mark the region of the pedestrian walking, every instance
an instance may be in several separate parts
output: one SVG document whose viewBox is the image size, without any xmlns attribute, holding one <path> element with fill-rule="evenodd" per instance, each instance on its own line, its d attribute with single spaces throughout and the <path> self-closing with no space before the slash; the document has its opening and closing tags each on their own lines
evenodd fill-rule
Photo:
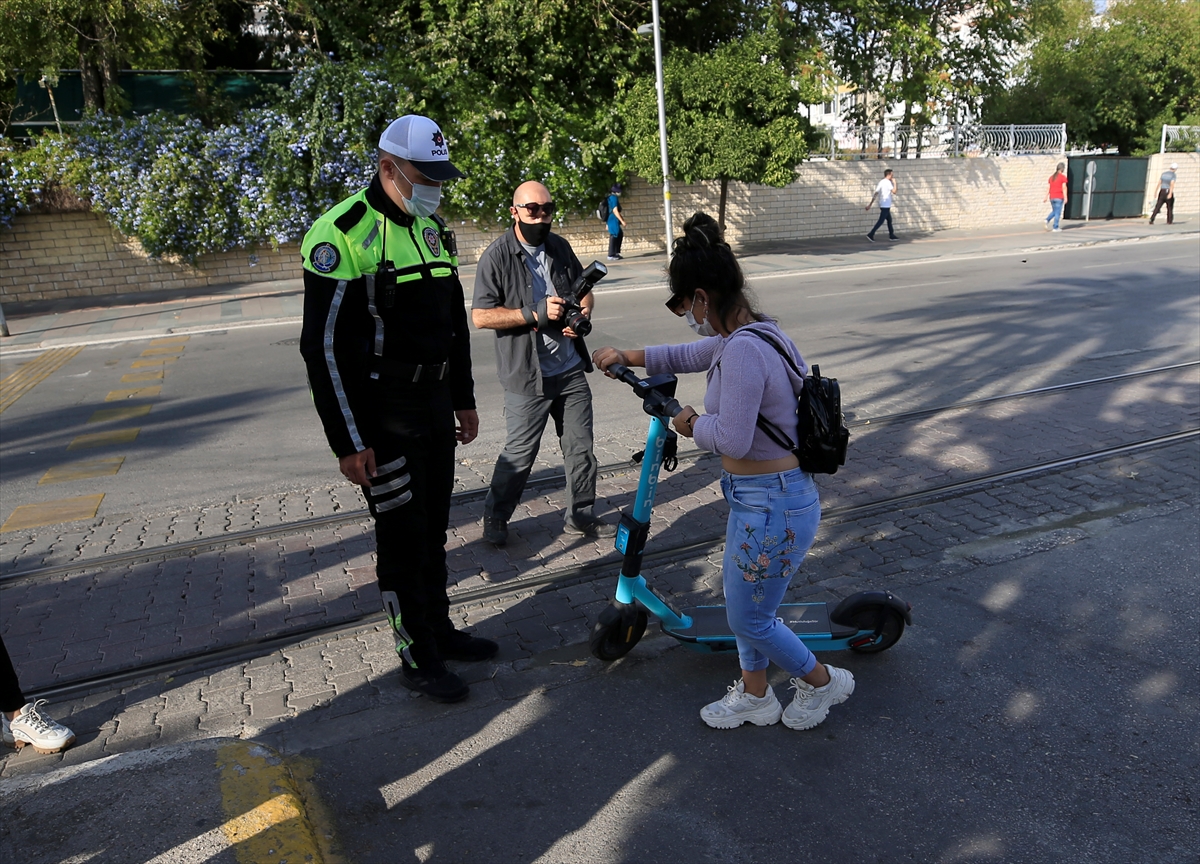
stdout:
<svg viewBox="0 0 1200 864">
<path fill-rule="evenodd" d="M 703 338 L 689 343 L 623 350 L 607 347 L 597 350 L 594 363 L 605 372 L 614 364 L 645 367 L 649 374 L 706 372 L 708 381 L 703 414 L 686 405 L 673 420 L 674 431 L 722 457 L 721 486 L 730 508 L 723 561 L 723 579 L 728 621 L 736 638 L 741 675 L 724 697 L 703 707 L 699 715 L 710 727 L 728 729 L 750 722 L 761 727 L 782 721 L 792 729 L 810 729 L 824 720 L 831 706 L 844 702 L 855 690 L 851 672 L 819 663 L 800 638 L 775 615 L 816 534 L 820 518 L 819 496 L 811 474 L 800 470 L 797 457 L 757 426 L 760 416 L 778 429 L 796 429 L 796 403 L 807 367 L 796 346 L 772 319 L 757 310 L 746 293 L 744 276 L 716 221 L 699 212 L 685 222 L 683 235 L 675 239 L 668 274 L 670 293 L 667 306 Z M 786 670 L 796 693 L 785 710 L 768 683 L 767 671 L 772 661 Z M 783 361 L 769 341 L 788 352 L 800 374 Z"/>
<path fill-rule="evenodd" d="M 608 251 L 608 261 L 622 260 L 621 251 L 625 225 L 619 199 L 623 187 L 619 183 L 613 185 L 610 189 L 610 193 L 607 201 L 608 209 L 607 227 L 610 237 Z"/>
<path fill-rule="evenodd" d="M 878 198 L 880 214 L 874 226 L 866 236 L 868 240 L 874 242 L 876 231 L 886 222 L 890 241 L 894 241 L 898 239 L 895 233 L 891 212 L 894 194 L 897 190 L 897 186 L 892 169 L 886 169 L 883 178 L 876 186 L 870 201 L 865 209 L 869 211 Z"/>
<path fill-rule="evenodd" d="M 1045 221 L 1045 226 L 1048 230 L 1061 231 L 1060 220 L 1068 197 L 1067 186 L 1068 178 L 1064 171 L 1066 164 L 1059 162 L 1056 167 L 1055 173 L 1051 175 L 1048 181 L 1048 191 L 1044 201 L 1048 201 L 1051 205 L 1051 210 Z M 1051 230 L 1051 221 L 1053 225 Z"/>
<path fill-rule="evenodd" d="M 29 703 L 21 690 L 18 678 L 2 638 L 0 638 L 0 741 L 9 748 L 21 749 L 25 746 L 32 746 L 36 752 L 44 754 L 58 753 L 72 745 L 76 740 L 76 736 L 70 729 L 51 718 L 44 708 L 45 700 Z"/>
<path fill-rule="evenodd" d="M 1168 170 L 1161 175 L 1157 201 L 1149 220 L 1149 224 L 1153 224 L 1160 210 L 1165 204 L 1166 210 L 1166 220 L 1168 225 L 1173 224 L 1173 214 L 1175 199 L 1175 192 L 1176 174 L 1178 167 L 1177 163 L 1171 163 Z"/>
<path fill-rule="evenodd" d="M 594 454 L 592 394 L 585 375 L 593 369 L 583 338 L 564 324 L 564 298 L 583 269 L 568 241 L 549 230 L 556 207 L 546 186 L 531 180 L 520 185 L 514 193 L 510 210 L 514 223 L 482 253 L 477 266 L 471 319 L 477 328 L 494 330 L 498 373 L 503 388 L 507 435 L 505 445 L 497 460 L 484 506 L 484 540 L 501 547 L 507 543 L 509 522 L 517 506 L 535 460 L 548 417 L 554 417 L 562 451 L 567 482 L 566 533 L 595 538 L 615 536 L 616 528 L 593 515 L 598 464 Z M 580 300 L 581 313 L 590 317 L 595 303 L 591 292 Z"/>
<path fill-rule="evenodd" d="M 436 213 L 444 182 L 464 176 L 449 160 L 448 146 L 440 128 L 431 118 L 408 114 L 390 123 L 378 141 L 378 169 L 368 186 L 338 204 L 316 221 L 302 242 L 305 294 L 301 348 L 315 405 L 343 475 L 362 488 L 376 527 L 378 584 L 401 663 L 401 683 L 437 701 L 452 702 L 468 696 L 467 684 L 444 665 L 446 660 L 479 661 L 495 655 L 499 645 L 456 629 L 449 617 L 445 548 L 457 445 L 471 443 L 478 431 L 464 293 L 458 274 L 454 235 Z"/>
</svg>

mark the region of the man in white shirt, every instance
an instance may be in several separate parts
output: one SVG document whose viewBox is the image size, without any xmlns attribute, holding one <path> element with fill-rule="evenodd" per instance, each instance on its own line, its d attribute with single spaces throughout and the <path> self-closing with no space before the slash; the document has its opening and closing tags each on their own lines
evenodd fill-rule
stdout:
<svg viewBox="0 0 1200 864">
<path fill-rule="evenodd" d="M 880 216 L 872 229 L 866 236 L 868 240 L 874 242 L 874 235 L 881 225 L 886 221 L 889 234 L 889 240 L 897 240 L 894 229 L 891 213 L 892 200 L 897 188 L 892 169 L 885 169 L 884 177 L 877 185 L 870 201 L 865 209 L 869 212 L 877 197 L 879 202 Z"/>
</svg>

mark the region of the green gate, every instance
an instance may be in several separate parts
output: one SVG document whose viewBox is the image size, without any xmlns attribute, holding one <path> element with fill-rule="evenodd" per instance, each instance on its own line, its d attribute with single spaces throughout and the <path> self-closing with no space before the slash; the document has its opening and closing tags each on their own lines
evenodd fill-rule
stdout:
<svg viewBox="0 0 1200 864">
<path fill-rule="evenodd" d="M 1083 219 L 1084 187 L 1088 162 L 1096 162 L 1089 219 L 1103 219 L 1137 217 L 1142 216 L 1149 158 L 1096 155 L 1088 156 L 1068 157 L 1068 198 L 1064 213 L 1066 219 Z"/>
</svg>

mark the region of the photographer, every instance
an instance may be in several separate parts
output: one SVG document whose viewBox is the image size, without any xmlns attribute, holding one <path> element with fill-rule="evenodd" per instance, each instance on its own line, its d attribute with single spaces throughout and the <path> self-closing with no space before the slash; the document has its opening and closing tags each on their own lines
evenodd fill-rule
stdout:
<svg viewBox="0 0 1200 864">
<path fill-rule="evenodd" d="M 495 330 L 498 374 L 505 391 L 506 442 L 496 464 L 484 509 L 484 539 L 500 547 L 507 542 L 508 527 L 537 455 L 547 419 L 553 415 L 563 454 L 567 481 L 566 532 L 593 538 L 614 537 L 616 528 L 593 516 L 597 470 L 594 454 L 592 396 L 585 374 L 593 369 L 583 338 L 565 322 L 592 315 L 594 296 L 565 299 L 583 270 L 568 242 L 550 231 L 555 205 L 545 185 L 530 180 L 516 188 L 510 212 L 515 223 L 486 249 L 478 262 L 471 319 L 477 328 Z"/>
</svg>

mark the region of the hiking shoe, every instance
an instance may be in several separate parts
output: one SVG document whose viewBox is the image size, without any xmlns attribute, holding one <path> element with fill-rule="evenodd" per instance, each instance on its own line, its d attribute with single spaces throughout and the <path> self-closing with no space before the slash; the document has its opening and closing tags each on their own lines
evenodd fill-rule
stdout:
<svg viewBox="0 0 1200 864">
<path fill-rule="evenodd" d="M 794 698 L 782 714 L 783 723 L 790 728 L 800 730 L 810 729 L 820 724 L 827 716 L 831 705 L 844 703 L 854 690 L 855 684 L 852 674 L 846 670 L 826 665 L 831 681 L 823 687 L 816 688 L 799 678 L 791 678 L 791 685 L 796 691 Z"/>
<path fill-rule="evenodd" d="M 764 697 L 756 697 L 745 692 L 743 680 L 738 680 L 734 686 L 730 686 L 727 693 L 723 698 L 704 707 L 700 712 L 701 718 L 711 728 L 726 729 L 736 728 L 747 721 L 759 726 L 771 725 L 779 721 L 782 712 L 782 708 L 773 690 L 769 686 Z"/>
<path fill-rule="evenodd" d="M 483 539 L 499 547 L 505 546 L 507 542 L 508 536 L 507 521 L 500 518 L 485 517 L 484 522 Z"/>
<path fill-rule="evenodd" d="M 436 641 L 439 655 L 444 659 L 466 662 L 476 662 L 486 660 L 495 656 L 499 650 L 499 646 L 496 642 L 461 631 L 454 630 L 443 636 L 439 635 Z"/>
<path fill-rule="evenodd" d="M 463 700 L 469 695 L 469 687 L 459 676 L 442 668 L 426 672 L 402 663 L 401 670 L 401 684 L 409 689 L 427 696 L 434 701 L 444 703 L 451 703 Z"/>
<path fill-rule="evenodd" d="M 35 703 L 26 704 L 10 722 L 5 716 L 3 722 L 3 740 L 6 745 L 18 749 L 28 745 L 33 747 L 36 752 L 44 754 L 60 753 L 76 741 L 76 736 L 70 729 L 57 722 L 43 712 L 42 706 L 46 704 L 46 700 L 39 700 Z"/>
<path fill-rule="evenodd" d="M 595 539 L 615 537 L 617 530 L 616 526 L 598 519 L 594 519 L 588 522 L 581 524 L 569 519 L 565 522 L 564 529 L 565 533 L 579 536 L 583 536 Z"/>
</svg>

